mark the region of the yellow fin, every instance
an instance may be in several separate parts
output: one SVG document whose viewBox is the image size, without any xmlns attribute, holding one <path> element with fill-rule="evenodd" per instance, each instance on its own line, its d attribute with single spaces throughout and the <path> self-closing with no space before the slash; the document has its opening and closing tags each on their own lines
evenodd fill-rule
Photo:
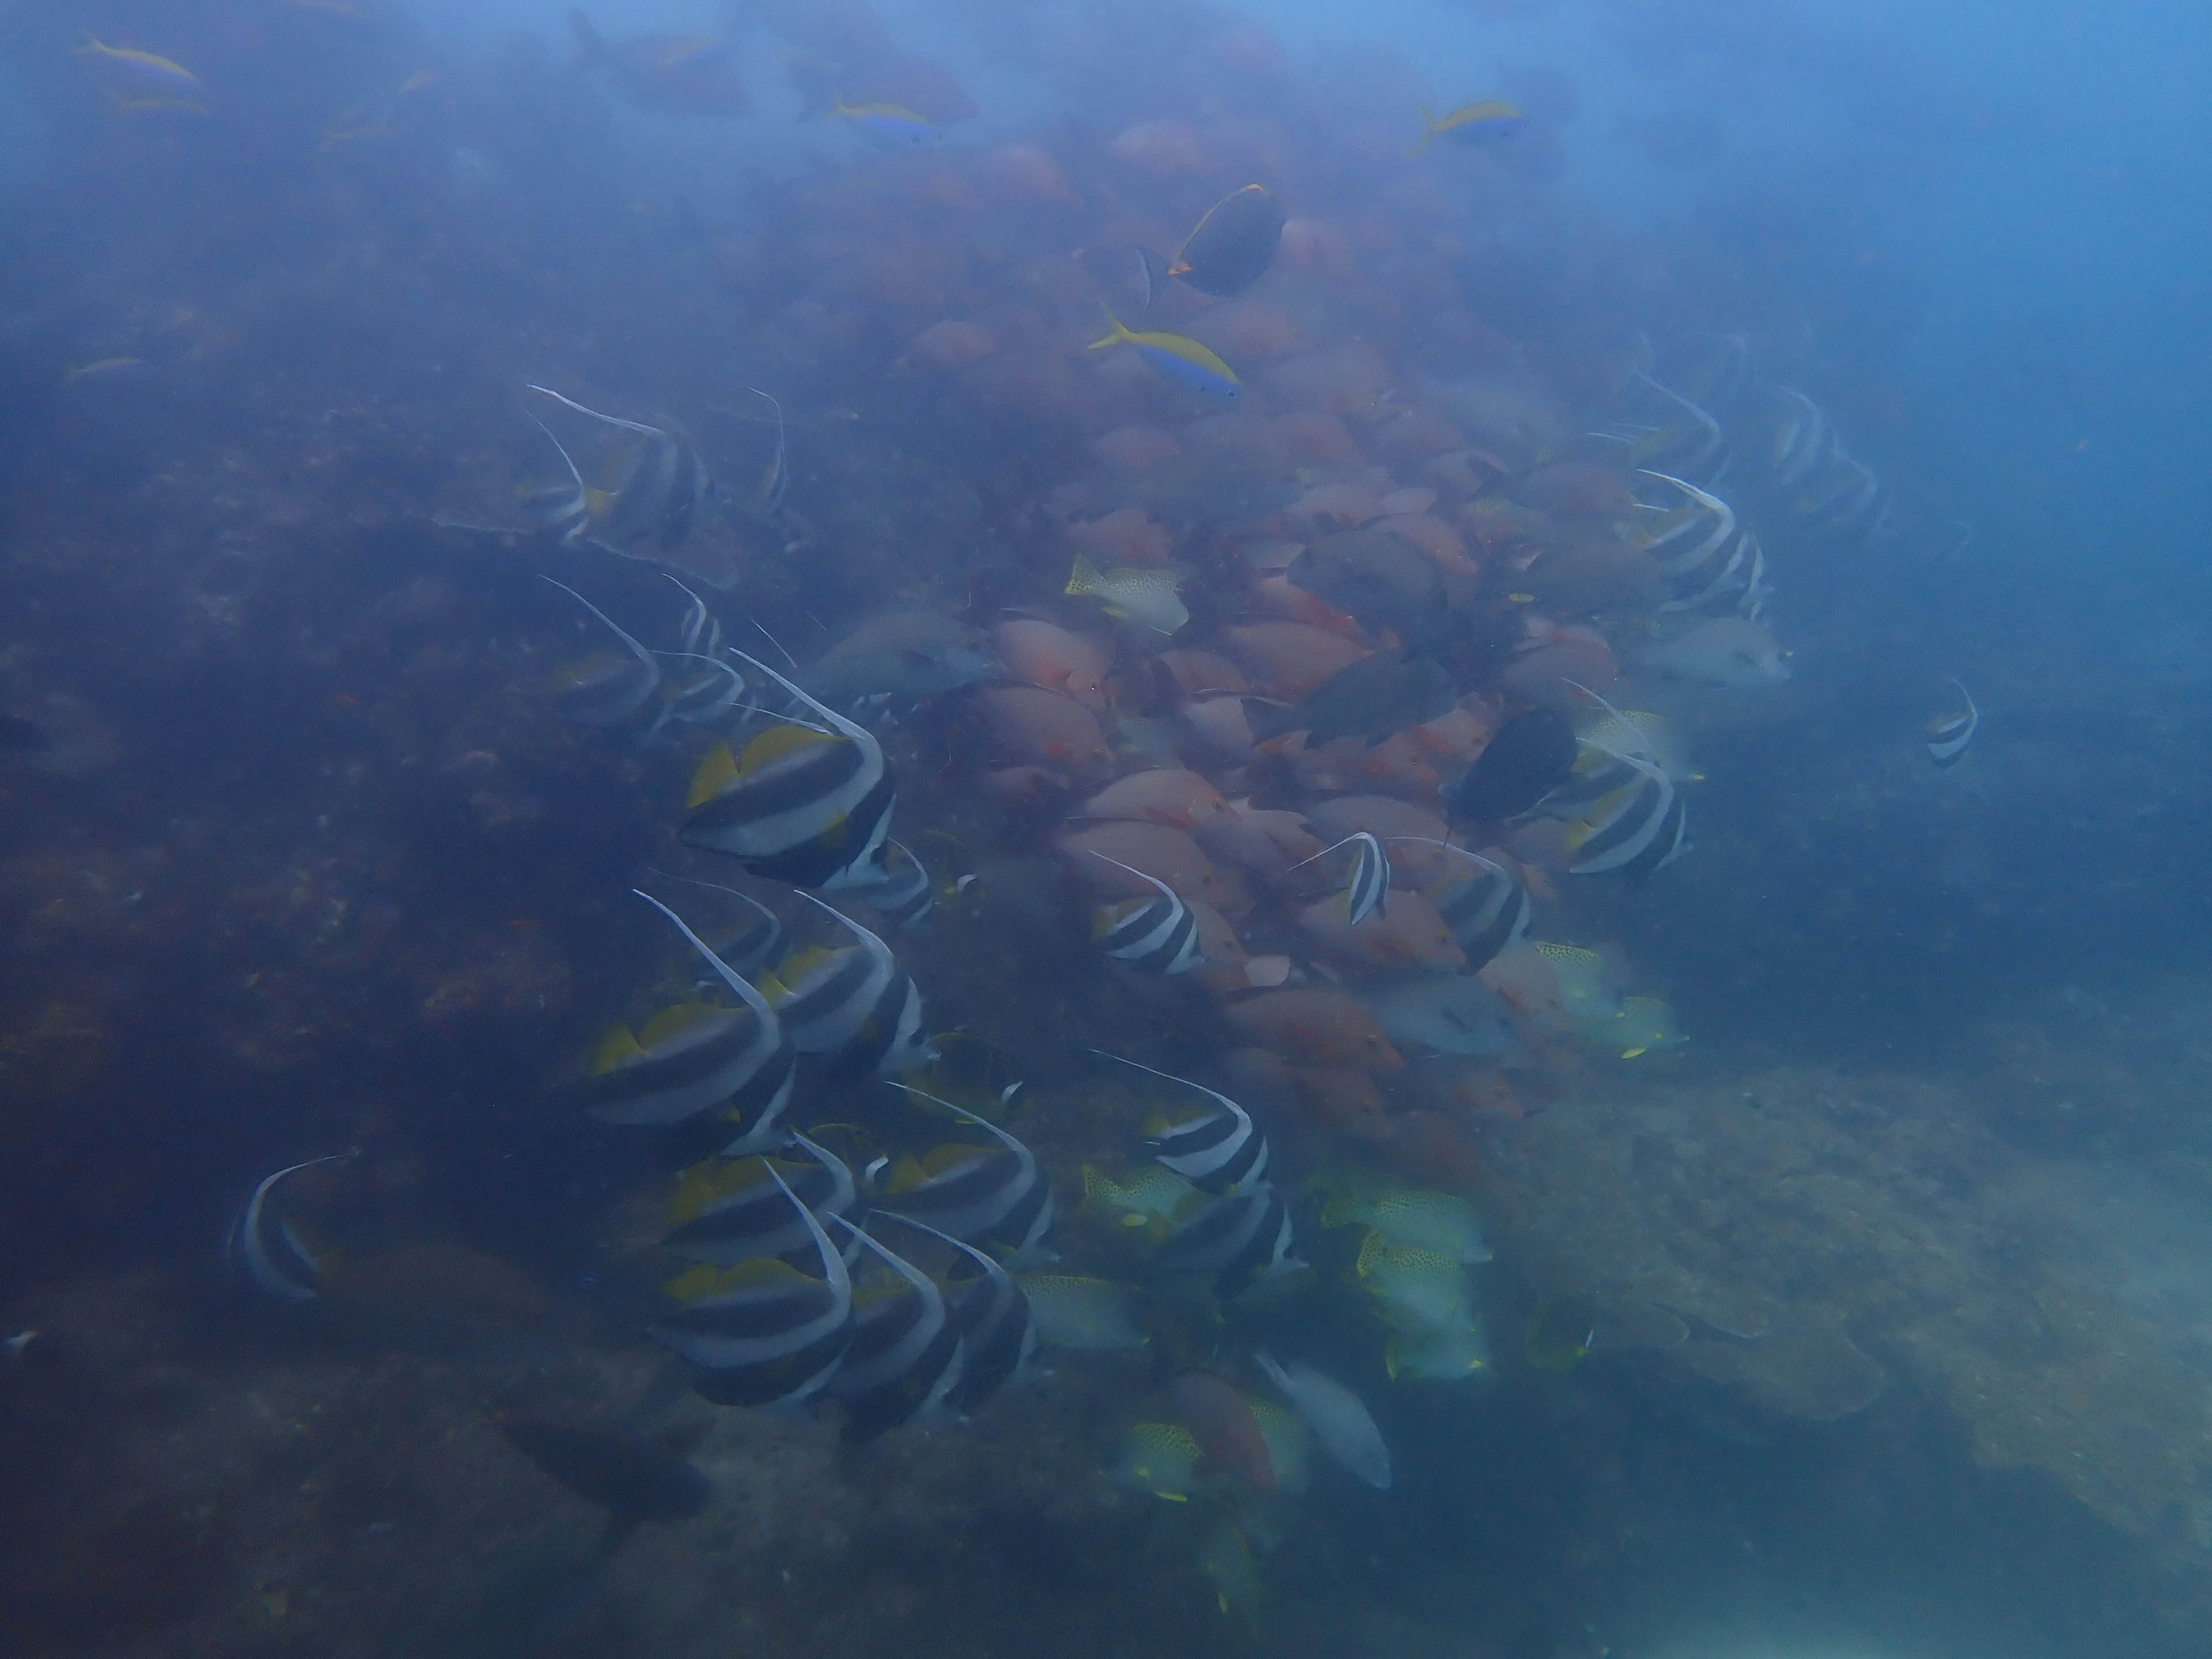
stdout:
<svg viewBox="0 0 2212 1659">
<path fill-rule="evenodd" d="M 751 740 L 735 765 L 737 775 L 747 775 L 787 755 L 820 744 L 851 741 L 848 738 L 795 725 L 776 726 Z"/>
<path fill-rule="evenodd" d="M 605 1075 L 626 1060 L 641 1053 L 641 1044 L 626 1025 L 617 1024 L 610 1028 L 595 1048 L 587 1067 L 590 1075 L 597 1077 Z"/>
<path fill-rule="evenodd" d="M 1099 349 L 1135 337 L 1113 313 L 1109 306 L 1102 300 L 1101 307 L 1113 331 L 1090 343 L 1089 349 Z"/>
<path fill-rule="evenodd" d="M 902 1153 L 892 1163 L 880 1185 L 884 1193 L 894 1195 L 909 1192 L 927 1180 L 927 1174 L 919 1162 L 909 1153 Z"/>
<path fill-rule="evenodd" d="M 641 1049 L 647 1049 L 727 1013 L 727 1010 L 708 1004 L 692 1002 L 674 1005 L 653 1015 L 639 1031 L 636 1043 Z"/>
<path fill-rule="evenodd" d="M 702 1261 L 662 1285 L 663 1293 L 676 1301 L 696 1301 L 752 1288 L 796 1288 L 821 1283 L 776 1258 L 754 1258 L 728 1267 Z"/>
<path fill-rule="evenodd" d="M 702 760 L 694 775 L 686 799 L 687 810 L 695 808 L 724 793 L 737 781 L 739 773 L 727 742 L 718 742 Z"/>
<path fill-rule="evenodd" d="M 982 1155 L 986 1149 L 957 1143 L 948 1143 L 932 1149 L 920 1161 L 919 1166 L 926 1177 L 935 1178 Z"/>
<path fill-rule="evenodd" d="M 714 1203 L 758 1184 L 765 1179 L 766 1159 L 757 1157 L 737 1160 L 707 1160 L 681 1171 L 666 1210 L 671 1224 L 679 1224 L 695 1218 Z"/>
<path fill-rule="evenodd" d="M 1096 567 L 1083 552 L 1074 554 L 1070 576 L 1064 592 L 1070 596 L 1085 596 L 1099 592 L 1103 586 L 1103 579 Z"/>
</svg>

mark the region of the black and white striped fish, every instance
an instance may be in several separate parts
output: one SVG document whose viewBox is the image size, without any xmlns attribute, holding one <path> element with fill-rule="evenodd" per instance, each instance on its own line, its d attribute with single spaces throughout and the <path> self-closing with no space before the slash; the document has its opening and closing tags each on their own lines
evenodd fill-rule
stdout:
<svg viewBox="0 0 2212 1659">
<path fill-rule="evenodd" d="M 913 852 L 900 842 L 887 839 L 886 846 L 890 850 L 884 861 L 885 874 L 881 883 L 850 887 L 854 896 L 886 916 L 895 927 L 905 931 L 919 927 L 933 911 L 936 896 L 929 872 Z"/>
<path fill-rule="evenodd" d="M 961 1331 L 935 1281 L 842 1217 L 837 1223 L 905 1283 L 888 1294 L 868 1297 L 856 1307 L 852 1341 L 828 1389 L 847 1409 L 840 1438 L 847 1443 L 866 1443 L 904 1423 L 930 1420 L 945 1413 L 947 1399 L 960 1384 L 964 1370 L 965 1347 Z"/>
<path fill-rule="evenodd" d="M 1200 1107 L 1182 1115 L 1158 1109 L 1147 1115 L 1144 1133 L 1154 1159 L 1204 1191 L 1221 1195 L 1243 1191 L 1264 1180 L 1269 1159 L 1269 1144 L 1244 1108 L 1226 1096 L 1186 1079 L 1096 1048 L 1093 1053 L 1191 1089 L 1208 1097 L 1218 1109 Z"/>
<path fill-rule="evenodd" d="M 1342 898 L 1348 923 L 1355 927 L 1371 913 L 1387 914 L 1387 896 L 1392 877 L 1391 866 L 1379 839 L 1370 831 L 1360 830 L 1291 867 L 1295 870 L 1350 845 L 1355 853 Z"/>
<path fill-rule="evenodd" d="M 1262 1182 L 1240 1192 L 1207 1200 L 1169 1230 L 1158 1246 L 1153 1261 L 1166 1273 L 1214 1273 L 1213 1293 L 1220 1301 L 1231 1301 L 1258 1285 L 1285 1276 L 1309 1265 L 1294 1255 L 1291 1217 L 1272 1184 Z"/>
<path fill-rule="evenodd" d="M 628 436 L 609 456 L 607 466 L 597 484 L 586 484 L 564 447 L 553 440 L 575 484 L 573 495 L 549 496 L 545 517 L 568 544 L 584 540 L 624 556 L 641 542 L 667 551 L 678 547 L 703 520 L 715 493 L 713 479 L 692 445 L 668 429 L 596 411 L 547 387 L 533 385 L 527 387 Z"/>
<path fill-rule="evenodd" d="M 834 1072 L 845 1076 L 897 1073 L 927 1063 L 936 1056 L 925 1031 L 924 1001 L 915 983 L 879 937 L 811 894 L 800 893 L 854 934 L 857 945 L 834 950 L 814 946 L 788 957 L 773 975 L 763 975 L 763 988 L 798 1052 L 828 1056 Z"/>
<path fill-rule="evenodd" d="M 672 1225 L 660 1247 L 680 1258 L 730 1265 L 757 1257 L 785 1256 L 810 1249 L 811 1232 L 792 1207 L 793 1199 L 818 1218 L 852 1216 L 859 1203 L 852 1170 L 842 1160 L 800 1133 L 791 1140 L 810 1156 L 811 1163 L 787 1162 L 766 1156 L 704 1162 L 683 1171 L 666 1212 Z"/>
<path fill-rule="evenodd" d="M 724 894 L 744 906 L 743 912 L 728 922 L 704 927 L 702 930 L 714 954 L 730 969 L 741 975 L 751 975 L 775 956 L 784 939 L 784 926 L 773 911 L 748 894 L 724 884 L 656 871 L 653 872 L 671 880 Z"/>
<path fill-rule="evenodd" d="M 1662 865 L 1680 851 L 1682 820 L 1677 788 L 1663 769 L 1646 760 L 1623 757 L 1637 775 L 1635 781 L 1595 802 L 1584 816 L 1568 823 L 1565 837 L 1568 872 L 1583 875 L 1619 871 L 1635 863 L 1662 837 L 1662 830 L 1671 828 L 1674 833 L 1660 860 Z"/>
<path fill-rule="evenodd" d="M 821 1275 L 816 1278 L 774 1258 L 756 1258 L 726 1267 L 702 1263 L 663 1288 L 680 1305 L 647 1328 L 647 1335 L 702 1369 L 694 1389 L 708 1401 L 722 1405 L 790 1407 L 823 1391 L 837 1370 L 853 1337 L 852 1287 L 846 1262 L 811 1212 L 786 1189 L 785 1194 L 814 1243 Z"/>
<path fill-rule="evenodd" d="M 997 1141 L 994 1148 L 957 1144 L 939 1146 L 920 1160 L 906 1155 L 894 1161 L 880 1161 L 870 1170 L 876 1207 L 919 1219 L 962 1242 L 997 1248 L 1009 1262 L 1029 1264 L 1049 1259 L 1042 1246 L 1056 1212 L 1049 1180 L 1026 1145 L 985 1118 L 911 1085 L 894 1082 L 891 1086 L 949 1111 Z"/>
<path fill-rule="evenodd" d="M 874 1218 L 917 1230 L 941 1241 L 977 1271 L 969 1276 L 947 1275 L 948 1301 L 965 1346 L 964 1372 L 950 1403 L 963 1412 L 978 1408 L 1006 1385 L 1028 1380 L 1035 1372 L 1040 1339 L 1025 1291 L 1003 1265 L 988 1254 L 921 1220 L 890 1211 L 880 1211 Z"/>
<path fill-rule="evenodd" d="M 629 653 L 629 657 L 597 656 L 564 669 L 556 690 L 556 703 L 562 715 L 587 725 L 611 726 L 629 719 L 650 700 L 661 684 L 660 669 L 650 652 L 580 592 L 550 576 L 541 578 L 577 600 L 618 638 Z"/>
<path fill-rule="evenodd" d="M 679 1168 L 715 1153 L 735 1157 L 781 1146 L 787 1136 L 779 1121 L 791 1097 L 798 1049 L 769 1002 L 668 907 L 641 891 L 636 894 L 666 916 L 744 1005 L 738 1008 L 693 1001 L 664 1010 L 634 1036 L 620 1024 L 610 1030 L 592 1058 L 588 1115 L 599 1121 L 664 1128 L 663 1159 Z"/>
<path fill-rule="evenodd" d="M 1478 867 L 1471 874 L 1445 877 L 1429 888 L 1427 896 L 1467 958 L 1464 972 L 1474 973 L 1521 939 L 1533 921 L 1533 905 L 1524 885 L 1502 866 L 1470 849 L 1424 837 L 1393 837 L 1435 846 L 1470 861 Z"/>
<path fill-rule="evenodd" d="M 1131 897 L 1098 908 L 1092 925 L 1093 941 L 1107 956 L 1136 968 L 1167 975 L 1179 974 L 1204 963 L 1199 947 L 1197 919 L 1188 905 L 1166 883 L 1094 849 L 1094 855 L 1151 884 L 1158 892 L 1152 898 Z"/>
<path fill-rule="evenodd" d="M 225 1243 L 225 1257 L 254 1290 L 282 1300 L 312 1301 L 320 1298 L 322 1267 L 292 1224 L 271 1206 L 270 1198 L 277 1187 L 293 1175 L 321 1164 L 345 1160 L 356 1155 L 350 1152 L 306 1160 L 277 1170 L 260 1181 L 233 1224 Z"/>
<path fill-rule="evenodd" d="M 1957 689 L 1965 704 L 1964 709 L 1939 715 L 1928 723 L 1925 747 L 1931 761 L 1940 768 L 1948 768 L 1963 756 L 1978 731 L 1980 714 L 1963 684 L 1954 678 L 1948 683 Z"/>
<path fill-rule="evenodd" d="M 830 709 L 772 669 L 731 647 L 728 653 L 773 680 L 822 718 L 826 727 L 794 720 L 775 726 L 747 744 L 740 757 L 722 743 L 711 750 L 693 778 L 679 840 L 735 857 L 752 872 L 804 887 L 830 889 L 879 884 L 885 876 L 881 860 L 896 792 L 878 741 L 866 728 Z"/>
</svg>

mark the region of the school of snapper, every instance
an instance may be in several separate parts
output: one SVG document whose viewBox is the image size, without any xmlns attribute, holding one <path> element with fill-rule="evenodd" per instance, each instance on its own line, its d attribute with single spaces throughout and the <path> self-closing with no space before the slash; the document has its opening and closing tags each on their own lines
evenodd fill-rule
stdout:
<svg viewBox="0 0 2212 1659">
<path fill-rule="evenodd" d="M 1196 58 L 1243 68 L 1238 112 L 962 143 L 968 96 L 857 9 L 787 7 L 775 18 L 807 118 L 850 129 L 859 146 L 786 192 L 781 235 L 730 256 L 739 276 L 781 258 L 803 278 L 772 325 L 788 340 L 882 343 L 883 369 L 1046 432 L 1023 458 L 1020 544 L 935 569 L 799 660 L 769 630 L 748 592 L 777 561 L 815 556 L 793 489 L 810 439 L 794 386 L 742 389 L 773 447 L 757 477 L 726 484 L 650 387 L 516 386 L 550 477 L 513 478 L 513 520 L 435 515 L 446 530 L 568 554 L 559 581 L 603 647 L 563 668 L 544 706 L 621 744 L 678 750 L 691 781 L 666 807 L 689 874 L 641 872 L 637 926 L 670 930 L 672 972 L 592 1037 L 564 1096 L 590 1118 L 646 1135 L 665 1173 L 664 1285 L 641 1327 L 717 1405 L 837 1413 L 848 1442 L 971 1414 L 1036 1374 L 1039 1351 L 1159 1347 L 1165 1415 L 1134 1422 L 1113 1474 L 1131 1488 L 1218 1510 L 1200 1557 L 1227 1612 L 1250 1619 L 1270 1507 L 1305 1486 L 1312 1444 L 1367 1486 L 1391 1485 L 1391 1455 L 1358 1391 L 1301 1358 L 1265 1352 L 1237 1322 L 1259 1307 L 1282 1348 L 1322 1242 L 1366 1306 L 1374 1358 L 1389 1378 L 1466 1382 L 1496 1363 L 1471 1270 L 1489 1259 L 1476 1208 L 1484 1142 L 1586 1074 L 1680 1044 L 1675 1016 L 1595 927 L 1693 848 L 1688 736 L 1707 700 L 1759 696 L 1790 677 L 1769 608 L 1788 564 L 1887 533 L 1884 494 L 1803 393 L 1765 380 L 1744 339 L 1696 335 L 1656 351 L 1630 319 L 1593 316 L 1524 338 L 1464 301 L 1438 222 L 1512 209 L 1516 146 L 1542 143 L 1541 123 L 1496 100 L 1407 114 L 1401 145 L 1322 146 L 1294 113 L 1314 96 L 1253 25 L 1195 35 Z M 972 898 L 998 883 L 1043 902 L 1072 976 L 1116 975 L 1212 1034 L 1211 1052 L 1170 1054 L 1140 1026 L 1093 1050 L 1097 1085 L 1126 1091 L 1127 1143 L 1119 1163 L 1054 1168 L 1027 1144 L 1053 1117 L 1018 1054 L 939 1024 L 895 941 L 928 927 L 996 950 Z M 747 116 L 738 38 L 605 40 L 578 16 L 580 60 L 626 100 L 690 116 Z M 283 1218 L 281 1187 L 303 1164 L 261 1182 L 234 1241 L 254 1283 L 293 1301 L 319 1295 L 316 1255 Z M 107 61 L 170 89 L 198 84 L 179 64 L 98 45 Z M 1930 759 L 1948 765 L 1972 734 L 1966 714 L 1931 726 Z"/>
</svg>

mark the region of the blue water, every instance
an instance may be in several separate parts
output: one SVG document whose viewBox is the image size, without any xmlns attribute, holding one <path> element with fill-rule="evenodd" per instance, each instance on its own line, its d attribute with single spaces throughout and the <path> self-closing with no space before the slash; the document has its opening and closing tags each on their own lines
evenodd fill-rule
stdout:
<svg viewBox="0 0 2212 1659">
<path fill-rule="evenodd" d="M 2208 417 L 2208 29 L 2182 6 L 1586 3 L 605 4 L 55 0 L 0 17 L 0 1633 L 21 1654 L 1396 1654 L 1472 1659 L 1896 1659 L 2201 1653 L 2212 1605 L 2212 1484 L 2200 1446 L 2211 1337 L 2206 580 L 2196 539 Z M 744 1380 L 674 1332 L 762 1279 L 837 1304 L 826 1362 Z M 670 1231 L 765 1170 L 852 1183 L 811 1228 L 698 1270 Z M 1000 1286 L 1045 1344 L 996 1389 L 971 1316 Z M 1532 925 L 1504 952 L 1456 924 L 1456 880 L 1525 895 Z M 631 889 L 732 951 L 763 904 L 783 930 L 733 988 Z M 743 846 L 707 826 L 784 767 L 799 817 Z M 909 1316 L 947 1325 L 864 1395 L 867 1329 Z M 1334 1379 L 1372 1430 L 1271 1385 L 1262 1350 Z M 822 951 L 860 946 L 870 1001 L 821 1015 Z M 1534 731 L 1576 757 L 1468 801 Z M 1327 1446 L 1371 1431 L 1395 1475 L 1377 1491 Z M 518 1420 L 580 1436 L 586 1467 L 525 1451 Z M 988 1216 L 928 1205 L 949 1168 L 988 1189 Z M 1491 100 L 1510 108 L 1419 146 L 1423 119 Z M 1252 1138 L 1221 1174 L 1171 1131 Z M 1168 339 L 1108 346 L 1101 310 Z"/>
</svg>

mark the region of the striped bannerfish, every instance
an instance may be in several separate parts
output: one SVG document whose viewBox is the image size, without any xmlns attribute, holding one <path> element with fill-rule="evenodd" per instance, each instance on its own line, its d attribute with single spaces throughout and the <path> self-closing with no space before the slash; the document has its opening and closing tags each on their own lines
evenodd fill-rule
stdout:
<svg viewBox="0 0 2212 1659">
<path fill-rule="evenodd" d="M 1658 562 L 1662 575 L 1671 583 L 1692 575 L 1728 546 L 1738 526 L 1733 508 L 1720 497 L 1680 477 L 1649 470 L 1640 470 L 1638 475 L 1670 486 L 1688 498 L 1688 506 L 1668 511 L 1669 522 L 1646 542 L 1643 550 Z"/>
<path fill-rule="evenodd" d="M 1625 869 L 1636 863 L 1656 843 L 1662 848 L 1656 869 L 1680 853 L 1684 823 L 1678 791 L 1663 770 L 1650 763 L 1624 757 L 1638 773 L 1636 781 L 1601 799 L 1583 817 L 1569 823 L 1565 836 L 1568 872 L 1576 874 L 1594 874 Z"/>
<path fill-rule="evenodd" d="M 661 1127 L 667 1132 L 662 1156 L 678 1168 L 714 1153 L 734 1157 L 773 1148 L 787 1138 L 778 1121 L 790 1098 L 798 1051 L 768 1000 L 718 955 L 674 911 L 647 894 L 637 892 L 674 925 L 744 1005 L 737 1008 L 694 1001 L 664 1009 L 635 1036 L 621 1024 L 610 1030 L 591 1060 L 591 1117 L 608 1123 Z"/>
<path fill-rule="evenodd" d="M 1160 1110 L 1149 1115 L 1146 1127 L 1146 1142 L 1157 1161 L 1202 1190 L 1218 1195 L 1232 1195 L 1262 1182 L 1269 1159 L 1269 1145 L 1246 1109 L 1228 1097 L 1180 1077 L 1094 1048 L 1090 1052 L 1197 1091 L 1220 1106 L 1219 1113 L 1201 1109 L 1194 1115 L 1178 1117 Z"/>
<path fill-rule="evenodd" d="M 964 1371 L 965 1347 L 961 1331 L 935 1282 L 850 1222 L 838 1218 L 839 1224 L 905 1282 L 905 1289 L 869 1297 L 856 1306 L 852 1341 L 829 1385 L 830 1395 L 843 1402 L 847 1413 L 840 1436 L 845 1443 L 865 1444 L 904 1423 L 931 1420 L 944 1413 L 948 1397 L 959 1386 Z"/>
<path fill-rule="evenodd" d="M 878 1217 L 927 1233 L 964 1257 L 980 1271 L 974 1277 L 948 1279 L 953 1318 L 962 1334 L 966 1354 L 963 1374 L 950 1401 L 957 1410 L 967 1411 L 981 1406 L 1008 1383 L 1026 1381 L 1033 1373 L 1040 1339 L 1026 1292 L 1002 1265 L 988 1253 L 912 1217 L 883 1210 Z"/>
<path fill-rule="evenodd" d="M 555 399 L 567 408 L 631 435 L 612 454 L 610 466 L 598 486 L 585 485 L 565 448 L 554 440 L 575 482 L 574 505 L 583 509 L 580 518 L 572 507 L 562 528 L 564 543 L 588 538 L 610 551 L 623 555 L 629 545 L 647 540 L 665 550 L 677 549 L 698 525 L 714 491 L 712 479 L 694 447 L 665 428 L 600 413 L 544 386 L 532 385 L 526 388 Z"/>
<path fill-rule="evenodd" d="M 1292 1255 L 1292 1227 L 1290 1214 L 1271 1183 L 1261 1182 L 1233 1194 L 1207 1200 L 1169 1230 L 1158 1244 L 1154 1261 L 1170 1273 L 1214 1273 L 1213 1292 L 1220 1301 L 1231 1301 L 1255 1286 L 1304 1268 L 1308 1264 Z"/>
<path fill-rule="evenodd" d="M 898 858 L 884 858 L 885 878 L 880 883 L 850 887 L 854 896 L 886 916 L 898 929 L 909 930 L 920 926 L 933 912 L 936 894 L 928 872 L 914 853 L 900 842 L 887 839 L 886 845 Z"/>
<path fill-rule="evenodd" d="M 1963 755 L 1978 731 L 1979 718 L 1978 708 L 1962 684 L 1955 678 L 1949 680 L 1966 703 L 1963 710 L 1940 715 L 1928 723 L 1925 747 L 1931 761 L 1940 768 L 1948 768 Z"/>
<path fill-rule="evenodd" d="M 1348 845 L 1354 848 L 1354 859 L 1342 899 L 1349 924 L 1355 927 L 1370 914 L 1387 913 L 1387 896 L 1392 877 L 1390 863 L 1379 839 L 1370 831 L 1360 830 L 1291 867 L 1295 869 L 1311 863 Z"/>
<path fill-rule="evenodd" d="M 710 751 L 693 778 L 679 838 L 688 844 L 735 856 L 754 873 L 805 887 L 831 888 L 875 885 L 885 878 L 880 858 L 896 795 L 878 740 L 865 728 L 831 710 L 780 674 L 732 647 L 730 653 L 776 682 L 827 722 L 827 729 L 796 720 L 775 726 L 748 743 L 740 759 L 723 743 Z"/>
<path fill-rule="evenodd" d="M 787 1256 L 811 1248 L 811 1236 L 804 1222 L 792 1212 L 787 1195 L 817 1217 L 849 1216 L 858 1206 L 854 1176 L 845 1162 L 799 1133 L 791 1139 L 814 1160 L 808 1164 L 787 1163 L 765 1156 L 702 1163 L 682 1172 L 667 1210 L 672 1226 L 661 1241 L 661 1248 L 686 1259 L 732 1266 L 752 1258 Z"/>
<path fill-rule="evenodd" d="M 656 869 L 653 873 L 668 879 L 725 894 L 745 907 L 748 913 L 723 927 L 708 928 L 710 950 L 723 963 L 740 975 L 750 975 L 762 967 L 776 952 L 783 939 L 783 924 L 775 913 L 750 895 L 725 884 L 674 876 Z"/>
<path fill-rule="evenodd" d="M 1027 1146 L 980 1115 L 909 1085 L 895 1082 L 890 1086 L 946 1109 L 997 1140 L 996 1148 L 951 1144 L 938 1147 L 920 1160 L 908 1156 L 872 1166 L 869 1173 L 878 1183 L 874 1200 L 878 1207 L 921 1220 L 962 1242 L 999 1247 L 1009 1261 L 1024 1264 L 1050 1259 L 1042 1246 L 1055 1215 L 1050 1182 Z"/>
<path fill-rule="evenodd" d="M 1099 908 L 1093 922 L 1093 942 L 1110 957 L 1138 968 L 1166 975 L 1179 974 L 1204 963 L 1199 949 L 1197 917 L 1166 883 L 1094 849 L 1092 854 L 1145 881 L 1158 890 L 1153 898 L 1133 897 Z"/>
<path fill-rule="evenodd" d="M 811 894 L 799 894 L 840 921 L 854 934 L 860 943 L 839 949 L 810 948 L 787 957 L 774 974 L 764 975 L 764 989 L 798 1052 L 830 1056 L 835 1070 L 842 1075 L 893 1074 L 926 1064 L 936 1056 L 924 1032 L 924 1004 L 919 989 L 879 937 Z"/>
<path fill-rule="evenodd" d="M 647 1334 L 702 1370 L 694 1389 L 714 1404 L 787 1407 L 811 1397 L 828 1387 L 853 1338 L 852 1286 L 847 1265 L 813 1214 L 785 1188 L 785 1195 L 800 1217 L 815 1247 L 823 1277 L 817 1279 L 775 1259 L 755 1258 L 728 1267 L 701 1263 L 663 1288 L 682 1305 L 649 1327 Z M 768 1173 L 781 1186 L 781 1178 L 771 1164 Z"/>
<path fill-rule="evenodd" d="M 651 653 L 580 593 L 550 576 L 541 578 L 574 598 L 618 637 L 632 658 L 594 657 L 565 670 L 555 700 L 562 715 L 585 724 L 605 726 L 616 726 L 635 714 L 653 695 L 660 685 L 660 671 Z"/>
<path fill-rule="evenodd" d="M 276 1170 L 259 1182 L 234 1224 L 225 1245 L 225 1255 L 257 1290 L 283 1300 L 312 1301 L 320 1297 L 321 1267 L 288 1219 L 276 1216 L 273 1230 L 269 1200 L 275 1188 L 291 1176 L 319 1164 L 349 1159 L 356 1154 L 349 1152 L 307 1160 Z"/>
<path fill-rule="evenodd" d="M 1477 872 L 1460 878 L 1446 878 L 1431 885 L 1426 894 L 1467 958 L 1464 972 L 1474 973 L 1522 938 L 1533 921 L 1533 905 L 1524 885 L 1504 866 L 1469 849 L 1425 837 L 1392 837 L 1435 846 L 1469 860 L 1480 867 Z"/>
</svg>

